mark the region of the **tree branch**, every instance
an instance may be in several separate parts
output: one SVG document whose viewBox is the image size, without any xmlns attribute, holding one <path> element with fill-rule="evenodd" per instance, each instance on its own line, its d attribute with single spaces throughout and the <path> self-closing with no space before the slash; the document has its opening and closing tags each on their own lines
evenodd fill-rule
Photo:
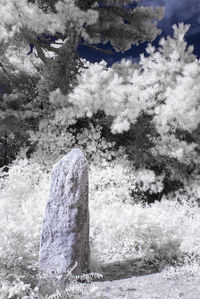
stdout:
<svg viewBox="0 0 200 299">
<path fill-rule="evenodd" d="M 112 50 L 102 49 L 93 45 L 83 43 L 79 43 L 79 45 L 81 45 L 89 47 L 104 53 L 107 54 L 112 54 L 113 56 L 114 52 Z"/>
</svg>

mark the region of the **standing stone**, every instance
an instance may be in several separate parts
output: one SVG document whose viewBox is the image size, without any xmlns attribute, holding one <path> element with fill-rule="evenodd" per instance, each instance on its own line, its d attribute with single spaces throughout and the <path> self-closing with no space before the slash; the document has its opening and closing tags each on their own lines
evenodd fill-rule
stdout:
<svg viewBox="0 0 200 299">
<path fill-rule="evenodd" d="M 73 149 L 57 163 L 53 167 L 51 175 L 51 184 L 49 197 L 46 208 L 43 224 L 40 243 L 40 255 L 39 266 L 41 271 L 48 275 L 57 274 L 61 275 L 66 273 L 68 268 L 73 266 L 77 261 L 77 266 L 74 272 L 78 275 L 89 270 L 89 220 L 88 197 L 88 171 L 87 162 L 81 150 L 77 148 Z"/>
</svg>

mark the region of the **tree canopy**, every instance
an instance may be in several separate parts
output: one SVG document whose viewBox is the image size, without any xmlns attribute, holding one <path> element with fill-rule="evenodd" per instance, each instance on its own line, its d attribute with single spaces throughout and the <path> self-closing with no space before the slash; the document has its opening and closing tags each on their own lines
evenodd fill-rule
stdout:
<svg viewBox="0 0 200 299">
<path fill-rule="evenodd" d="M 9 1 L 1 1 L 0 5 L 1 17 L 0 26 L 1 34 L 0 38 L 1 48 L 0 56 L 1 90 L 2 97 L 0 114 L 3 133 L 5 135 L 5 129 L 9 129 L 5 136 L 16 131 L 23 136 L 26 129 L 37 127 L 38 120 L 51 113 L 49 109 L 49 93 L 59 88 L 64 95 L 70 93 L 77 81 L 76 77 L 83 63 L 77 52 L 77 45 L 82 44 L 92 46 L 96 43 L 105 43 L 109 41 L 116 51 L 124 51 L 130 48 L 132 44 L 154 39 L 160 31 L 156 28 L 156 20 L 160 19 L 163 13 L 161 7 L 156 10 L 137 6 L 138 1 L 114 1 L 68 1 L 44 0 L 20 1 L 13 0 Z M 136 6 L 130 8 L 134 2 Z"/>
<path fill-rule="evenodd" d="M 79 43 L 92 44 L 101 42 L 106 43 L 109 41 L 116 51 L 124 51 L 130 48 L 132 44 L 136 44 L 147 40 L 152 41 L 160 32 L 156 26 L 156 20 L 160 19 L 163 13 L 161 7 L 156 10 L 144 7 L 128 8 L 128 5 L 134 1 L 115 1 L 73 1 L 69 0 L 61 1 L 19 1 L 13 0 L 8 2 L 4 1 L 1 4 L 2 18 L 0 24 L 2 42 L 13 42 L 13 38 L 17 35 L 31 45 L 36 51 L 36 55 L 40 58 L 43 63 L 43 68 L 42 72 L 43 78 L 47 85 L 45 89 L 46 93 L 58 87 L 65 93 L 69 92 L 70 84 L 73 78 L 72 71 L 76 74 L 75 70 L 79 60 L 76 49 Z"/>
</svg>

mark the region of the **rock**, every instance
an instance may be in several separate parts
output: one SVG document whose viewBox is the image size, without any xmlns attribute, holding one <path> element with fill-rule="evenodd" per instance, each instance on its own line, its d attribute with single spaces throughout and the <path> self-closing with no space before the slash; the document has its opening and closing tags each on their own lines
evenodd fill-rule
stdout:
<svg viewBox="0 0 200 299">
<path fill-rule="evenodd" d="M 40 252 L 39 267 L 42 272 L 48 275 L 62 275 L 66 273 L 68 268 L 72 267 L 77 261 L 77 266 L 73 273 L 79 274 L 88 272 L 89 266 L 89 219 L 88 196 L 88 171 L 87 162 L 81 150 L 77 148 L 73 149 L 57 163 L 53 167 L 51 175 L 51 183 L 50 192 L 45 212 L 40 243 Z"/>
</svg>

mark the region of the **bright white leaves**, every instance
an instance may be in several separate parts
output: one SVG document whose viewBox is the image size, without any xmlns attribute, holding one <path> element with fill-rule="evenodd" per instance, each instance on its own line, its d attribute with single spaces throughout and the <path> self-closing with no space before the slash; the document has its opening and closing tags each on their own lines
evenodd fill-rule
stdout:
<svg viewBox="0 0 200 299">
<path fill-rule="evenodd" d="M 155 126 L 160 135 L 160 139 L 156 141 L 157 145 L 155 149 L 164 154 L 177 158 L 180 162 L 189 163 L 188 157 L 196 159 L 194 156 L 195 144 L 188 144 L 177 139 L 173 134 L 177 129 L 191 132 L 197 128 L 200 118 L 200 90 L 199 86 L 200 76 L 200 67 L 199 62 L 192 53 L 193 47 L 187 47 L 184 37 L 189 27 L 182 24 L 178 26 L 173 26 L 174 32 L 174 36 L 166 39 L 161 39 L 160 47 L 157 51 L 150 44 L 147 49 L 149 56 L 147 57 L 142 56 L 138 65 L 133 64 L 129 61 L 122 60 L 119 64 L 114 64 L 111 68 L 107 68 L 105 62 L 90 64 L 88 68 L 78 77 L 78 85 L 67 99 L 73 106 L 77 118 L 86 116 L 90 117 L 101 109 L 107 115 L 113 117 L 113 122 L 111 128 L 113 133 L 122 133 L 129 130 L 130 124 L 134 124 L 141 113 L 152 115 Z"/>
<path fill-rule="evenodd" d="M 68 99 L 76 108 L 77 114 L 80 110 L 83 116 L 90 116 L 100 110 L 104 111 L 108 115 L 114 117 L 113 127 L 112 128 L 114 132 L 121 132 L 129 129 L 130 123 L 135 121 L 139 114 L 142 108 L 146 107 L 144 95 L 147 99 L 148 95 L 144 89 L 143 93 L 143 99 L 138 99 L 137 95 L 140 87 L 136 84 L 139 82 L 134 82 L 132 74 L 128 79 L 126 74 L 124 75 L 118 74 L 115 70 L 115 68 L 106 68 L 105 62 L 91 64 L 89 68 L 78 77 L 79 84 L 69 96 Z M 122 61 L 121 65 L 124 70 L 127 66 L 133 69 L 135 68 L 130 62 Z M 140 82 L 144 82 L 141 79 L 140 77 Z"/>
<path fill-rule="evenodd" d="M 57 13 L 43 13 L 41 9 L 39 9 L 37 5 L 32 3 L 29 3 L 25 0 L 18 1 L 14 0 L 7 1 L 3 0 L 0 4 L 1 17 L 0 24 L 0 28 L 1 32 L 0 41 L 7 41 L 17 30 L 21 30 L 25 31 L 28 30 L 36 32 L 37 34 L 48 31 L 53 35 L 56 31 L 60 32 L 64 32 L 66 25 L 73 27 L 77 30 L 80 31 L 85 23 L 88 24 L 94 24 L 98 17 L 98 13 L 93 10 L 89 10 L 85 12 L 81 10 L 76 6 L 75 7 L 74 1 L 70 0 L 59 1 L 56 5 L 56 9 Z"/>
<path fill-rule="evenodd" d="M 149 191 L 149 193 L 160 193 L 163 189 L 164 188 L 163 181 L 164 176 L 163 175 L 159 176 L 156 176 L 154 172 L 154 171 L 146 169 L 141 169 L 137 171 L 136 170 L 135 179 L 135 183 L 139 190 L 145 191 L 143 192 Z"/>
<path fill-rule="evenodd" d="M 10 73 L 15 72 L 16 75 L 20 72 L 24 72 L 28 74 L 29 75 L 34 75 L 38 76 L 38 72 L 36 68 L 39 68 L 41 64 L 41 60 L 37 59 L 35 55 L 27 55 L 27 54 L 30 50 L 30 49 L 29 45 L 22 41 L 21 42 L 21 37 L 15 35 L 15 41 L 17 40 L 16 44 L 11 42 L 6 45 L 7 47 L 5 53 L 4 51 L 4 56 L 1 61 L 3 61 L 7 67 L 8 68 L 9 68 Z"/>
<path fill-rule="evenodd" d="M 59 127 L 60 132 L 66 132 L 68 126 L 77 122 L 77 119 L 86 117 L 91 118 L 99 111 L 103 111 L 112 120 L 111 129 L 113 133 L 122 133 L 130 129 L 130 125 L 136 123 L 138 117 L 143 113 L 150 115 L 160 137 L 152 140 L 155 145 L 151 150 L 155 155 L 160 154 L 175 158 L 180 162 L 188 164 L 198 160 L 195 143 L 187 143 L 176 138 L 175 133 L 177 129 L 191 132 L 198 126 L 200 113 L 199 92 L 200 71 L 199 62 L 192 53 L 192 47 L 187 48 L 187 44 L 184 40 L 184 34 L 188 30 L 188 26 L 180 26 L 174 28 L 175 32 L 174 37 L 161 40 L 160 47 L 157 51 L 150 44 L 147 49 L 149 56 L 147 57 L 142 56 L 139 64 L 134 64 L 130 61 L 123 60 L 119 63 L 114 64 L 111 68 L 107 67 L 105 62 L 90 64 L 86 62 L 85 67 L 79 75 L 77 79 L 78 83 L 73 92 L 66 96 L 61 94 L 60 90 L 53 91 L 50 96 L 50 108 L 52 112 L 52 117 L 49 121 L 45 120 L 40 128 L 45 131 L 45 136 L 48 136 L 45 128 L 51 128 L 53 144 L 55 142 L 53 136 Z"/>
<path fill-rule="evenodd" d="M 172 87 L 171 86 L 166 89 L 166 103 L 158 108 L 157 112 L 159 116 L 160 123 L 163 127 L 170 123 L 171 128 L 172 126 L 184 129 L 185 130 L 192 131 L 198 126 L 200 118 L 200 89 L 199 85 L 200 75 L 200 67 L 199 62 L 192 62 L 194 63 L 184 65 L 182 72 L 182 76 L 177 77 L 176 85 Z"/>
<path fill-rule="evenodd" d="M 200 91 L 198 84 L 200 77 L 200 68 L 199 63 L 191 52 L 191 48 L 187 49 L 187 45 L 183 38 L 189 27 L 181 25 L 178 27 L 174 25 L 174 38 L 161 39 L 160 48 L 157 52 L 150 44 L 147 49 L 150 56 L 148 57 L 141 56 L 141 60 L 138 66 L 133 65 L 128 61 L 122 60 L 120 64 L 115 65 L 111 68 L 106 68 L 105 62 L 91 64 L 87 70 L 78 78 L 79 84 L 69 96 L 69 101 L 76 107 L 76 111 L 82 111 L 82 115 L 91 116 L 99 110 L 103 110 L 105 114 L 113 117 L 112 132 L 119 133 L 129 130 L 130 124 L 135 122 L 140 113 L 144 112 L 151 115 L 155 115 L 154 120 L 159 133 L 165 133 L 173 127 L 190 131 L 196 128 L 199 122 L 200 108 L 200 99 L 199 95 Z"/>
<path fill-rule="evenodd" d="M 199 157 L 198 152 L 194 150 L 197 148 L 197 144 L 193 142 L 192 143 L 188 143 L 185 141 L 180 141 L 180 140 L 176 138 L 174 134 L 164 134 L 164 133 L 156 140 L 156 144 L 151 150 L 155 157 L 158 154 L 162 155 L 166 155 L 172 158 L 176 158 L 178 161 L 188 165 L 191 164 L 191 160 L 192 161 L 196 163 L 199 163 Z"/>
</svg>

